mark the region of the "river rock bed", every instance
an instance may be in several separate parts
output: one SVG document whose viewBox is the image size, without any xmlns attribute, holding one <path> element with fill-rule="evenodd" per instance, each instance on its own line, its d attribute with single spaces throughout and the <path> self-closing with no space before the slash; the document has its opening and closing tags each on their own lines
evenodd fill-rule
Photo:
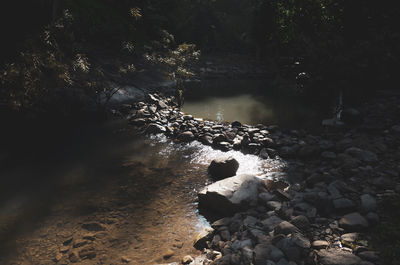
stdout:
<svg viewBox="0 0 400 265">
<path fill-rule="evenodd" d="M 383 96 L 361 107 L 362 122 L 355 126 L 346 126 L 339 128 L 328 128 L 322 133 L 316 135 L 310 134 L 305 131 L 284 130 L 274 125 L 262 125 L 250 126 L 236 122 L 225 124 L 199 119 L 183 113 L 176 107 L 172 98 L 164 98 L 154 94 L 149 96 L 148 101 L 123 106 L 120 111 L 127 116 L 131 124 L 150 134 L 162 133 L 178 142 L 188 142 L 197 140 L 206 145 L 225 151 L 235 149 L 245 153 L 258 155 L 262 158 L 284 159 L 287 163 L 287 167 L 277 172 L 270 172 L 268 177 L 257 182 L 256 196 L 249 196 L 246 211 L 242 210 L 233 214 L 229 214 L 214 222 L 210 228 L 202 232 L 195 242 L 196 248 L 204 249 L 204 255 L 193 260 L 186 257 L 184 264 L 229 264 L 282 265 L 286 264 L 361 265 L 381 264 L 379 254 L 369 247 L 367 230 L 381 222 L 385 222 L 386 217 L 381 208 L 382 201 L 391 198 L 398 198 L 400 193 L 399 166 L 400 121 L 399 119 L 400 101 L 398 97 Z M 288 185 L 278 185 L 278 180 L 282 180 Z M 214 208 L 226 206 L 213 204 Z"/>
</svg>

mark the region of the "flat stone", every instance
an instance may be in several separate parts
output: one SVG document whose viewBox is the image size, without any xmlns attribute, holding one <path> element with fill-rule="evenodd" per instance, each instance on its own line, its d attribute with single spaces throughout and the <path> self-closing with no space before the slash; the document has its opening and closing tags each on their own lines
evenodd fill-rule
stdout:
<svg viewBox="0 0 400 265">
<path fill-rule="evenodd" d="M 317 240 L 313 242 L 312 243 L 312 248 L 317 249 L 324 249 L 328 247 L 329 245 L 330 244 L 326 241 L 322 240 Z"/>
<path fill-rule="evenodd" d="M 99 231 L 104 231 L 106 230 L 105 226 L 99 223 L 95 222 L 90 222 L 92 223 L 88 223 L 82 224 L 82 228 L 87 230 L 90 231 L 98 232 Z"/>
<path fill-rule="evenodd" d="M 356 241 L 358 239 L 359 235 L 359 233 L 346 233 L 341 236 L 341 239 L 346 242 L 352 243 Z"/>
<path fill-rule="evenodd" d="M 350 231 L 360 231 L 366 229 L 369 225 L 367 220 L 357 212 L 353 213 L 351 213 L 344 216 L 339 220 L 339 226 L 343 228 Z"/>
<path fill-rule="evenodd" d="M 122 262 L 125 263 L 129 263 L 133 260 L 131 258 L 124 256 L 122 256 L 121 259 Z"/>
<path fill-rule="evenodd" d="M 79 257 L 83 259 L 92 259 L 96 257 L 96 253 L 94 248 L 92 247 L 86 247 L 82 249 L 79 252 Z"/>
<path fill-rule="evenodd" d="M 362 261 L 360 258 L 353 254 L 340 250 L 334 249 L 330 249 L 328 250 L 319 250 L 317 254 L 319 262 L 323 265 L 359 265 Z"/>
</svg>

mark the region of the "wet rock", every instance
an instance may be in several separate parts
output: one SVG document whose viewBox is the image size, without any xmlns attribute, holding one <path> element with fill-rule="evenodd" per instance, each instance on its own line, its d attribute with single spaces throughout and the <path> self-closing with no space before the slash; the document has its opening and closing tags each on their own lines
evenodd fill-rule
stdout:
<svg viewBox="0 0 400 265">
<path fill-rule="evenodd" d="M 347 212 L 351 211 L 355 209 L 355 204 L 352 200 L 345 198 L 340 198 L 332 201 L 335 209 L 340 212 Z"/>
<path fill-rule="evenodd" d="M 79 252 L 79 257 L 83 259 L 92 259 L 96 257 L 96 253 L 94 248 L 92 247 L 86 247 L 82 249 Z"/>
<path fill-rule="evenodd" d="M 88 242 L 87 240 L 83 240 L 79 239 L 75 241 L 73 245 L 74 248 L 78 248 L 83 246 L 89 243 Z"/>
<path fill-rule="evenodd" d="M 254 246 L 253 245 L 253 243 L 251 239 L 248 239 L 244 240 L 237 240 L 232 243 L 231 248 L 235 251 L 237 251 L 247 246 L 250 247 Z"/>
<path fill-rule="evenodd" d="M 187 255 L 183 257 L 182 260 L 182 264 L 187 265 L 185 264 L 189 264 L 195 260 L 191 257 L 193 256 Z"/>
<path fill-rule="evenodd" d="M 375 253 L 377 252 L 371 251 L 364 251 L 357 254 L 357 255 L 364 260 L 366 260 L 372 262 L 377 262 L 379 260 L 379 256 Z"/>
<path fill-rule="evenodd" d="M 282 205 L 282 203 L 277 201 L 268 201 L 266 204 L 266 206 L 269 210 L 278 211 L 281 209 Z"/>
<path fill-rule="evenodd" d="M 362 116 L 360 111 L 356 109 L 352 108 L 345 108 L 341 113 L 341 120 L 345 123 L 350 125 L 361 124 L 363 121 L 363 116 Z"/>
<path fill-rule="evenodd" d="M 129 263 L 133 260 L 131 258 L 124 256 L 122 256 L 121 259 L 122 262 L 125 263 Z"/>
<path fill-rule="evenodd" d="M 73 252 L 69 254 L 68 258 L 70 262 L 75 263 L 79 262 L 80 258 L 79 260 L 79 254 L 75 251 L 73 251 Z"/>
<path fill-rule="evenodd" d="M 59 252 L 62 253 L 67 253 L 70 249 L 70 247 L 68 246 L 62 246 L 61 248 L 60 246 Z"/>
<path fill-rule="evenodd" d="M 260 151 L 259 156 L 263 159 L 268 159 L 269 157 L 269 156 L 268 152 L 266 148 L 262 148 Z"/>
<path fill-rule="evenodd" d="M 214 229 L 210 227 L 206 227 L 199 233 L 197 235 L 194 240 L 194 244 L 193 246 L 197 249 L 201 250 L 205 248 L 207 248 L 207 241 L 211 241 L 213 236 L 214 230 Z"/>
<path fill-rule="evenodd" d="M 231 126 L 234 127 L 241 127 L 242 125 L 239 121 L 235 121 L 231 123 Z"/>
<path fill-rule="evenodd" d="M 229 158 L 222 158 L 214 159 L 211 163 L 208 168 L 208 173 L 215 179 L 220 180 L 225 178 L 234 176 L 235 175 L 238 168 L 239 168 L 239 164 L 237 160 L 231 157 L 227 157 Z"/>
<path fill-rule="evenodd" d="M 90 222 L 92 223 L 88 223 L 82 224 L 82 228 L 87 230 L 90 231 L 96 232 L 100 231 L 104 231 L 106 230 L 105 226 L 99 223 L 95 222 Z"/>
<path fill-rule="evenodd" d="M 367 212 L 372 211 L 376 209 L 377 205 L 376 199 L 369 194 L 364 194 L 360 196 L 361 204 L 361 209 L 363 212 Z"/>
<path fill-rule="evenodd" d="M 239 175 L 218 181 L 208 186 L 198 193 L 199 201 L 199 207 L 217 213 L 227 215 L 243 210 L 251 205 L 256 205 L 258 194 L 258 189 L 262 182 L 261 178 L 251 175 Z"/>
<path fill-rule="evenodd" d="M 167 251 L 163 253 L 163 256 L 162 254 L 163 259 L 168 259 L 172 257 L 172 255 L 173 257 L 175 253 L 172 249 L 168 249 Z"/>
<path fill-rule="evenodd" d="M 353 212 L 355 213 L 351 213 L 344 216 L 339 220 L 339 226 L 343 228 L 350 231 L 358 231 L 366 229 L 369 225 L 367 220 L 357 212 Z"/>
<path fill-rule="evenodd" d="M 194 134 L 192 134 L 194 133 L 190 131 L 186 131 L 179 134 L 178 139 L 183 142 L 190 142 L 194 140 L 195 138 Z"/>
<path fill-rule="evenodd" d="M 366 218 L 370 224 L 375 225 L 379 223 L 380 219 L 377 213 L 373 212 L 370 212 L 365 216 Z"/>
<path fill-rule="evenodd" d="M 276 245 L 285 255 L 288 259 L 294 261 L 302 259 L 306 254 L 311 245 L 308 239 L 298 233 L 296 233 L 292 235 L 292 236 L 281 239 Z"/>
<path fill-rule="evenodd" d="M 361 149 L 356 147 L 352 147 L 347 149 L 346 149 L 345 153 L 348 154 L 357 159 L 366 162 L 377 162 L 378 160 L 378 158 L 376 154 L 370 151 Z"/>
<path fill-rule="evenodd" d="M 340 250 L 334 249 L 331 249 L 327 250 L 320 250 L 317 254 L 319 262 L 323 265 L 358 265 L 360 264 L 362 260 L 360 258 L 353 254 Z"/>
<path fill-rule="evenodd" d="M 147 133 L 153 134 L 164 133 L 166 132 L 166 128 L 164 126 L 154 123 L 150 123 L 152 124 L 149 124 L 146 130 Z"/>
</svg>

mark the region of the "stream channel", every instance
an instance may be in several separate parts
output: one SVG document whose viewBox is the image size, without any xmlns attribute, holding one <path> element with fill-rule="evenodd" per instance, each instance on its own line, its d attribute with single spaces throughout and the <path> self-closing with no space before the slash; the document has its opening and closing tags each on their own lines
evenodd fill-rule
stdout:
<svg viewBox="0 0 400 265">
<path fill-rule="evenodd" d="M 68 264 L 78 241 L 91 248 L 95 255 L 93 259 L 81 259 L 78 264 L 121 264 L 123 259 L 131 260 L 129 264 L 149 264 L 179 262 L 183 256 L 200 254 L 192 247 L 194 235 L 209 223 L 197 211 L 197 192 L 211 182 L 207 175 L 207 167 L 214 158 L 231 155 L 240 163 L 238 174 L 244 173 L 260 175 L 281 165 L 276 161 L 264 161 L 253 155 L 246 155 L 236 151 L 225 153 L 196 142 L 188 144 L 175 143 L 163 136 L 145 136 L 135 131 L 123 120 L 110 120 L 106 122 L 89 124 L 65 130 L 50 125 L 45 129 L 25 128 L 13 137 L 21 139 L 18 146 L 12 147 L 14 152 L 1 157 L 0 169 L 2 184 L 0 188 L 0 264 Z M 250 124 L 279 122 L 283 123 L 294 122 L 308 111 L 296 111 L 296 104 L 260 97 L 257 91 L 262 84 L 258 82 L 226 81 L 225 90 L 217 90 L 221 83 L 217 81 L 210 81 L 206 86 L 188 91 L 184 111 L 195 116 L 222 121 L 238 120 Z M 83 227 L 88 223 L 98 223 L 102 228 L 98 231 L 89 231 Z M 165 261 L 163 254 L 173 250 L 173 255 Z M 246 87 L 247 94 L 239 93 Z"/>
</svg>

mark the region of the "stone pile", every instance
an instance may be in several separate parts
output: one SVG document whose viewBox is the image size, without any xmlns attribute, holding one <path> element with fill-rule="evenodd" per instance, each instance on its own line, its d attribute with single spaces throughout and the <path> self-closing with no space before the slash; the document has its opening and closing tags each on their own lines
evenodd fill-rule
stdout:
<svg viewBox="0 0 400 265">
<path fill-rule="evenodd" d="M 316 135 L 296 130 L 283 130 L 276 126 L 249 126 L 236 122 L 225 124 L 195 118 L 179 111 L 174 105 L 172 99 L 164 99 L 155 95 L 149 95 L 149 103 L 142 102 L 126 107 L 125 111 L 131 123 L 149 133 L 162 133 L 178 142 L 198 141 L 224 151 L 235 150 L 257 155 L 265 159 L 272 158 L 283 158 L 287 163 L 287 167 L 281 172 L 272 172 L 263 178 L 249 175 L 227 176 L 212 176 L 218 181 L 206 187 L 199 194 L 199 205 L 220 215 L 221 219 L 215 221 L 209 229 L 196 239 L 195 247 L 205 250 L 204 255 L 195 259 L 189 264 L 255 264 L 282 265 L 286 264 L 357 265 L 380 265 L 379 255 L 368 247 L 368 239 L 365 232 L 380 222 L 384 214 L 379 203 L 389 198 L 400 198 L 400 188 L 399 166 L 400 156 L 400 118 L 399 111 L 400 101 L 397 97 L 376 99 L 375 104 L 367 104 L 359 110 L 363 115 L 363 123 L 350 127 L 325 131 Z M 285 179 L 289 184 L 270 181 L 277 177 Z"/>
</svg>

